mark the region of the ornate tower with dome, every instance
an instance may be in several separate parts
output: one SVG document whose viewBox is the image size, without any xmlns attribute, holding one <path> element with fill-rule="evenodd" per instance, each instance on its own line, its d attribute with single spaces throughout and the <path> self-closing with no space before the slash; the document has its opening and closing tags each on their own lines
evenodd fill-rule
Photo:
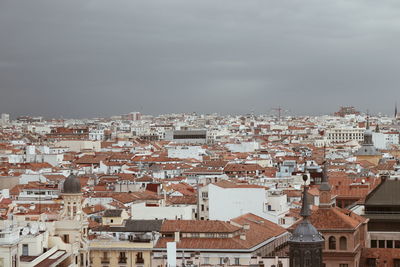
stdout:
<svg viewBox="0 0 400 267">
<path fill-rule="evenodd" d="M 297 226 L 293 232 L 291 237 L 289 241 L 289 245 L 290 267 L 323 267 L 322 252 L 324 241 L 323 237 L 318 231 L 311 223 L 308 218 L 311 214 L 311 211 L 309 207 L 308 195 L 307 193 L 308 187 L 304 184 L 303 198 L 302 202 L 302 206 L 300 214 L 303 218 L 303 219 Z M 306 174 L 303 178 L 304 181 L 308 180 Z"/>
<path fill-rule="evenodd" d="M 55 238 L 55 242 L 60 242 L 59 247 L 64 247 L 70 255 L 70 259 L 69 266 L 88 266 L 89 262 L 88 241 L 87 237 L 88 231 L 88 221 L 86 216 L 82 209 L 82 200 L 81 185 L 78 177 L 72 174 L 71 173 L 65 180 L 62 186 L 61 193 L 63 204 L 63 208 L 58 220 L 55 223 L 55 233 L 59 238 L 57 241 Z"/>
<path fill-rule="evenodd" d="M 81 185 L 79 179 L 75 175 L 71 174 L 64 182 L 61 190 L 64 207 L 63 208 L 62 215 L 61 213 L 62 218 L 74 219 L 78 216 L 82 216 L 83 212 L 82 211 L 82 200 Z"/>
</svg>

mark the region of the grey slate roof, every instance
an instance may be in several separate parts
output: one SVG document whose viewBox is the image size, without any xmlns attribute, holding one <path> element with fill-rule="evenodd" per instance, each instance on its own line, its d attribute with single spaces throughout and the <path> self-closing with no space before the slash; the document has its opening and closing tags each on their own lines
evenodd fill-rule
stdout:
<svg viewBox="0 0 400 267">
<path fill-rule="evenodd" d="M 381 182 L 381 184 L 376 187 L 367 197 L 365 203 L 366 206 L 380 206 L 378 205 L 387 206 L 396 206 L 400 205 L 400 180 L 390 179 L 386 179 L 386 180 Z"/>
</svg>

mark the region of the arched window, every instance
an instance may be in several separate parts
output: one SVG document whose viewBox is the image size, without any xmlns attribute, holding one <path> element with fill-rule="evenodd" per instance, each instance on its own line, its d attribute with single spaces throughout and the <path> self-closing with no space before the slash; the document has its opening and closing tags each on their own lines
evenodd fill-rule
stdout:
<svg viewBox="0 0 400 267">
<path fill-rule="evenodd" d="M 296 267 L 300 267 L 300 255 L 297 249 L 294 251 L 293 260 L 293 266 Z"/>
<path fill-rule="evenodd" d="M 309 267 L 313 266 L 311 264 L 311 252 L 307 250 L 304 255 L 304 265 L 305 267 Z"/>
<path fill-rule="evenodd" d="M 339 244 L 340 250 L 347 250 L 347 241 L 346 237 L 342 236 L 341 238 L 340 236 Z"/>
<path fill-rule="evenodd" d="M 336 238 L 334 236 L 330 236 L 332 237 L 329 237 L 328 242 L 329 240 L 329 249 L 334 249 L 332 250 L 336 249 Z"/>
</svg>

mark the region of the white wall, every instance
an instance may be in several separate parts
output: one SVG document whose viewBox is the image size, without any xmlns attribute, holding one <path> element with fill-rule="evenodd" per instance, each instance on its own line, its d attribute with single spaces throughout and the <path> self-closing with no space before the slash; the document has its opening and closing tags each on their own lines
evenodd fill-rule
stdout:
<svg viewBox="0 0 400 267">
<path fill-rule="evenodd" d="M 183 159 L 192 158 L 199 160 L 202 160 L 202 155 L 205 154 L 205 149 L 201 148 L 201 146 L 176 146 L 172 147 L 168 147 L 168 157 L 171 158 L 179 158 Z"/>
<path fill-rule="evenodd" d="M 65 140 L 57 142 L 54 145 L 58 147 L 68 147 L 70 151 L 77 152 L 81 152 L 81 151 L 86 149 L 91 150 L 98 152 L 101 150 L 101 141 L 97 141 L 79 140 Z"/>
<path fill-rule="evenodd" d="M 373 132 L 373 137 L 372 135 L 373 142 L 375 147 L 379 149 L 386 149 L 390 147 L 390 145 L 395 144 L 399 144 L 399 134 L 393 134 L 379 133 Z"/>
<path fill-rule="evenodd" d="M 259 149 L 259 143 L 255 142 L 243 142 L 239 144 L 226 144 L 227 149 L 228 149 L 233 152 L 245 153 L 248 152 L 253 152 L 257 149 Z"/>
<path fill-rule="evenodd" d="M 146 207 L 144 202 L 131 205 L 131 209 L 132 219 L 152 220 L 155 219 L 167 219 L 176 220 L 174 219 L 190 220 L 194 219 L 194 215 L 192 211 L 193 207 L 192 205 L 175 207 L 174 206 L 154 207 Z"/>
<path fill-rule="evenodd" d="M 262 188 L 222 188 L 210 183 L 208 195 L 209 199 L 209 220 L 221 220 L 226 221 L 247 213 L 251 213 L 265 218 L 264 206 L 266 202 L 266 191 Z"/>
</svg>

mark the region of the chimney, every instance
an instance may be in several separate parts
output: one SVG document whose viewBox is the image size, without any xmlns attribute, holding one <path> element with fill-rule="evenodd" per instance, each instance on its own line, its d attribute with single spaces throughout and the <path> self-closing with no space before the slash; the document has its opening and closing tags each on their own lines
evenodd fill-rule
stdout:
<svg viewBox="0 0 400 267">
<path fill-rule="evenodd" d="M 246 236 L 245 233 L 241 233 L 240 236 L 241 241 L 242 240 L 246 240 Z"/>
<path fill-rule="evenodd" d="M 243 229 L 245 230 L 249 230 L 250 228 L 250 224 L 247 223 L 243 225 Z"/>
<path fill-rule="evenodd" d="M 178 242 L 176 243 L 180 242 L 180 232 L 174 232 L 174 242 Z"/>
</svg>

